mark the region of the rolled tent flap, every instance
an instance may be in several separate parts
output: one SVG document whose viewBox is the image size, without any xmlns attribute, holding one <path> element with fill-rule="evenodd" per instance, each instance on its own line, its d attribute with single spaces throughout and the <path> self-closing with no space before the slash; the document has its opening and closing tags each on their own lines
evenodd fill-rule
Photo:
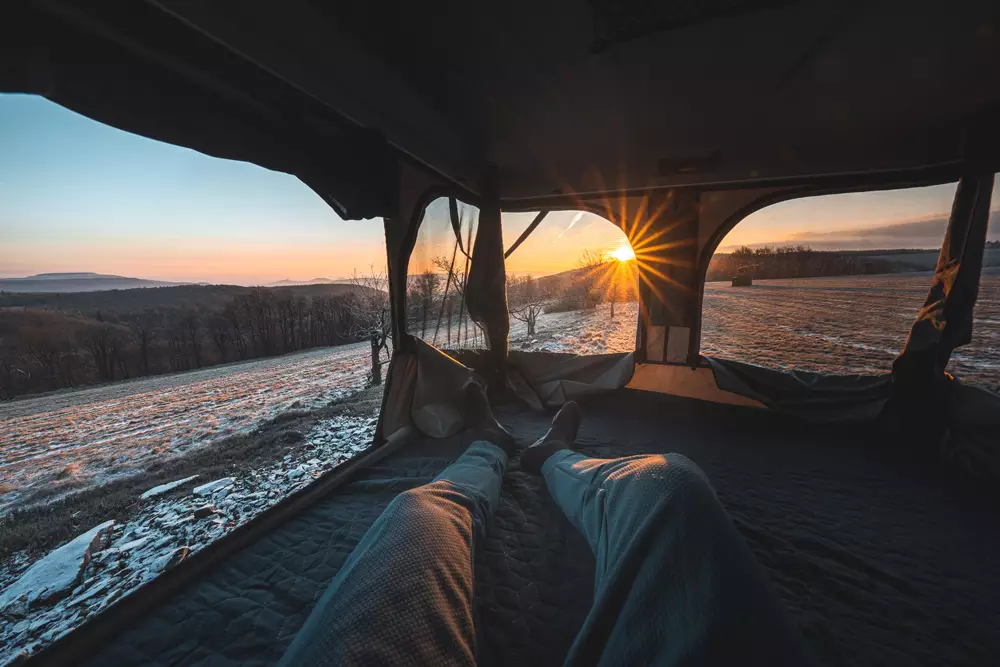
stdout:
<svg viewBox="0 0 1000 667">
<path fill-rule="evenodd" d="M 540 352 L 510 351 L 508 359 L 511 369 L 517 372 L 536 393 L 542 404 L 549 406 L 556 406 L 580 397 L 619 389 L 627 385 L 633 374 L 635 366 L 633 353 L 608 354 L 583 356 L 571 354 Z"/>
<path fill-rule="evenodd" d="M 894 361 L 892 375 L 895 389 L 886 416 L 902 440 L 923 447 L 937 448 L 945 445 L 955 424 L 953 405 L 956 399 L 951 394 L 954 384 L 944 370 L 954 349 L 970 342 L 974 308 L 978 294 L 988 223 L 990 203 L 994 176 L 991 171 L 970 169 L 960 180 L 930 289 L 924 305 L 913 324 L 902 353 Z"/>
<path fill-rule="evenodd" d="M 943 371 L 954 349 L 971 342 L 973 311 L 977 299 L 986 240 L 994 175 L 990 170 L 982 173 L 963 176 L 959 183 L 944 240 L 939 255 L 931 288 L 923 306 L 912 327 L 898 363 L 905 365 L 908 358 L 928 350 L 934 353 L 925 358 Z"/>
<path fill-rule="evenodd" d="M 703 357 L 704 362 L 711 368 L 719 388 L 759 401 L 773 411 L 816 423 L 851 422 L 872 422 L 878 419 L 892 392 L 892 377 L 888 375 L 832 375 L 800 371 L 783 371 L 735 361 Z"/>
<path fill-rule="evenodd" d="M 795 371 L 781 371 L 739 362 L 702 357 L 712 370 L 719 388 L 758 400 L 772 410 L 812 423 L 863 423 L 877 427 L 870 431 L 883 443 L 922 444 L 925 452 L 966 476 L 995 482 L 1000 480 L 1000 396 L 987 388 L 965 384 L 942 373 L 942 378 L 946 391 L 931 413 L 923 416 L 910 412 L 910 429 L 900 430 L 894 407 L 898 389 L 892 375 L 833 375 Z M 936 440 L 914 439 L 912 432 L 935 425 L 943 415 L 947 418 L 947 430 L 935 435 Z"/>
</svg>

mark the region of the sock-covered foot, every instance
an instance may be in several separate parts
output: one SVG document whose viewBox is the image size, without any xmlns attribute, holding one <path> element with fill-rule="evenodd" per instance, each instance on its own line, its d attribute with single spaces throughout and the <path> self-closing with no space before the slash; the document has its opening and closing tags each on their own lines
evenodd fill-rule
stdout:
<svg viewBox="0 0 1000 667">
<path fill-rule="evenodd" d="M 505 451 L 509 457 L 513 457 L 515 452 L 515 444 L 513 436 L 497 421 L 493 413 L 484 389 L 478 384 L 470 381 L 463 389 L 462 400 L 463 415 L 466 424 L 466 428 L 478 438 L 489 441 Z"/>
<path fill-rule="evenodd" d="M 543 464 L 555 452 L 564 449 L 572 449 L 582 418 L 582 412 L 576 402 L 570 401 L 562 406 L 553 419 L 551 427 L 545 435 L 521 453 L 520 460 L 522 470 L 540 475 Z"/>
</svg>

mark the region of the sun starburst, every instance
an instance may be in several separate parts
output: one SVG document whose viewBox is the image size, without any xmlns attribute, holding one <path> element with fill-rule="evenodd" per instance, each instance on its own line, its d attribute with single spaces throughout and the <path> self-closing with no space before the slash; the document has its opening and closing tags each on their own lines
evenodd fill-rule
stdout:
<svg viewBox="0 0 1000 667">
<path fill-rule="evenodd" d="M 635 259 L 636 257 L 635 253 L 629 243 L 623 242 L 620 246 L 608 253 L 608 256 L 616 261 L 624 263 Z"/>
</svg>

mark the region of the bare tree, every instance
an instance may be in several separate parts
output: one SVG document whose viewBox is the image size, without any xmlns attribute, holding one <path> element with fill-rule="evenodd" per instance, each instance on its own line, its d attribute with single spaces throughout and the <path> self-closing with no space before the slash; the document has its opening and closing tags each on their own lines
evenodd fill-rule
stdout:
<svg viewBox="0 0 1000 667">
<path fill-rule="evenodd" d="M 600 301 L 600 295 L 597 288 L 603 269 L 608 262 L 602 254 L 591 250 L 586 250 L 582 254 L 578 263 L 578 277 L 571 289 L 579 303 L 580 309 L 594 309 Z"/>
<path fill-rule="evenodd" d="M 100 381 L 113 381 L 120 351 L 121 337 L 117 328 L 105 321 L 98 311 L 96 324 L 87 328 L 81 332 L 83 347 L 90 355 L 97 372 L 97 376 Z"/>
<path fill-rule="evenodd" d="M 140 360 L 140 368 L 142 375 L 149 375 L 151 371 L 150 360 L 150 353 L 155 337 L 157 319 L 155 313 L 147 308 L 141 315 L 129 324 L 133 337 L 136 342 Z"/>
<path fill-rule="evenodd" d="M 224 364 L 227 360 L 227 356 L 226 352 L 230 341 L 230 328 L 229 323 L 223 315 L 216 315 L 207 321 L 209 335 L 217 350 L 219 361 Z"/>
<path fill-rule="evenodd" d="M 19 358 L 17 346 L 13 336 L 6 336 L 0 335 L 0 399 L 9 399 L 15 395 L 15 377 L 28 374 L 19 367 Z"/>
<path fill-rule="evenodd" d="M 430 270 L 427 270 L 415 277 L 413 292 L 419 305 L 421 315 L 421 337 L 425 339 L 428 315 L 433 307 L 435 297 L 437 293 L 440 282 L 440 277 Z"/>
<path fill-rule="evenodd" d="M 538 317 L 543 311 L 545 299 L 545 295 L 538 282 L 529 275 L 519 278 L 512 276 L 508 276 L 508 308 L 511 317 L 526 324 L 528 337 L 535 335 Z"/>
<path fill-rule="evenodd" d="M 228 324 L 231 332 L 231 336 L 236 352 L 238 358 L 243 359 L 248 356 L 249 350 L 244 320 L 242 316 L 242 311 L 238 303 L 234 300 L 226 305 L 222 312 L 222 316 Z"/>
<path fill-rule="evenodd" d="M 202 362 L 201 329 L 197 311 L 189 311 L 183 318 L 184 333 L 191 351 L 193 360 L 196 368 L 202 368 Z"/>
<path fill-rule="evenodd" d="M 381 384 L 381 352 L 384 348 L 388 354 L 388 342 L 391 332 L 391 312 L 388 277 L 384 270 L 378 272 L 373 265 L 368 274 L 359 274 L 356 270 L 349 282 L 356 287 L 345 302 L 350 317 L 347 322 L 349 335 L 356 340 L 367 336 L 371 344 L 372 361 L 371 382 L 374 386 Z"/>
</svg>

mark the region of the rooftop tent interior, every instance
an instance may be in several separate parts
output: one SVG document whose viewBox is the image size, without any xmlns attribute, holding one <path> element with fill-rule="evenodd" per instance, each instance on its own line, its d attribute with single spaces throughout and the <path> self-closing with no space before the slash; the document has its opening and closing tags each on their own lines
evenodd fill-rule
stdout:
<svg viewBox="0 0 1000 667">
<path fill-rule="evenodd" d="M 596 456 L 679 450 L 701 463 L 824 664 L 876 664 L 889 655 L 912 664 L 986 664 L 1000 655 L 994 624 L 1000 542 L 994 529 L 1000 412 L 997 395 L 958 383 L 944 372 L 949 354 L 970 337 L 993 179 L 1000 166 L 1000 6 L 988 0 L 949 3 L 716 0 L 697 4 L 560 0 L 553 2 L 345 3 L 165 0 L 147 2 L 39 0 L 6 8 L 0 58 L 0 91 L 39 94 L 91 118 L 138 134 L 296 175 L 346 219 L 383 218 L 394 320 L 394 348 L 376 440 L 368 454 L 126 598 L 37 656 L 38 664 L 275 663 L 343 558 L 394 492 L 432 476 L 461 450 L 461 414 L 453 407 L 460 384 L 475 372 L 491 383 L 501 420 L 524 440 L 543 427 L 546 407 L 578 395 L 587 415 L 580 447 Z M 703 282 L 709 259 L 724 235 L 750 213 L 773 202 L 811 195 L 936 184 L 960 182 L 928 298 L 890 375 L 866 379 L 779 373 L 699 355 Z M 601 359 L 572 359 L 508 351 L 501 212 L 585 209 L 623 228 L 635 247 L 672 260 L 640 281 L 641 314 L 634 353 Z M 538 483 L 515 466 L 505 481 L 496 537 L 476 558 L 485 586 L 478 605 L 485 652 L 493 664 L 557 664 L 582 619 L 593 565 Z M 488 335 L 485 352 L 444 354 L 408 334 L 405 316 L 409 261 L 428 203 L 441 196 L 476 205 L 480 212 L 469 277 L 469 312 Z M 282 570 L 294 587 L 262 574 L 262 563 Z M 309 542 L 319 524 L 332 531 L 323 544 Z"/>
</svg>

